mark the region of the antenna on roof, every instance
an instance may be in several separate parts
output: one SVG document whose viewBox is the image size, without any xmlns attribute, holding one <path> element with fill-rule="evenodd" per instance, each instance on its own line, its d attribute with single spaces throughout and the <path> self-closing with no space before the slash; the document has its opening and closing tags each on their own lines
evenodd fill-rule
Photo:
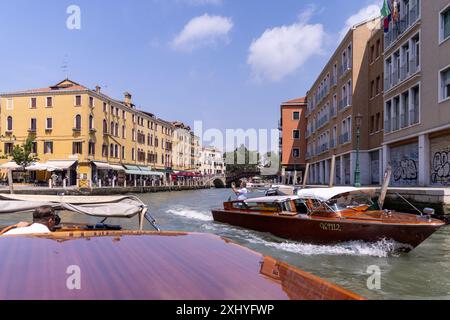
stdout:
<svg viewBox="0 0 450 320">
<path fill-rule="evenodd" d="M 69 61 L 68 54 L 65 54 L 61 68 L 64 74 L 65 78 L 65 79 L 69 79 Z"/>
</svg>

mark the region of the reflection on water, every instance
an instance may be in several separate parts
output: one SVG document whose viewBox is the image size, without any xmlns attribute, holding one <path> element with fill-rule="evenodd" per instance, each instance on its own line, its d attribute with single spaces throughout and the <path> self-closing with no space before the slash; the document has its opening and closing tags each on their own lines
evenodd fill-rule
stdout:
<svg viewBox="0 0 450 320">
<path fill-rule="evenodd" d="M 276 258 L 331 281 L 370 299 L 450 299 L 450 228 L 444 228 L 419 247 L 408 254 L 390 254 L 397 244 L 390 241 L 383 241 L 373 244 L 354 242 L 330 246 L 309 245 L 285 240 L 266 234 L 214 222 L 211 213 L 211 209 L 218 207 L 232 195 L 230 190 L 212 190 L 137 195 L 150 206 L 150 211 L 157 220 L 162 230 L 169 231 L 201 232 L 210 233 L 225 237 L 261 253 Z M 372 291 L 367 288 L 367 268 L 374 265 L 379 266 L 382 272 L 381 291 Z M 96 223 L 98 219 L 67 213 L 61 214 L 63 221 Z M 120 224 L 125 228 L 137 229 L 138 218 L 128 220 L 109 219 L 108 224 Z M 23 215 L 0 216 L 0 225 L 4 225 L 25 219 Z M 146 225 L 146 229 L 152 230 L 152 226 Z M 254 196 L 261 196 L 260 192 Z"/>
</svg>

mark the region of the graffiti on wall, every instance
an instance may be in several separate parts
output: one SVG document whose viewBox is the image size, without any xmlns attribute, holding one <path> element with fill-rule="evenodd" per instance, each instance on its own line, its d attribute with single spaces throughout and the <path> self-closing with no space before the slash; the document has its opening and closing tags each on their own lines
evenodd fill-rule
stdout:
<svg viewBox="0 0 450 320">
<path fill-rule="evenodd" d="M 447 136 L 435 139 L 430 142 L 431 156 L 431 183 L 434 185 L 450 186 L 450 137 Z"/>
<path fill-rule="evenodd" d="M 413 185 L 417 185 L 419 176 L 419 166 L 418 143 L 413 144 L 405 145 L 391 149 L 391 164 L 393 171 L 393 179 L 392 184 L 398 186 Z"/>
</svg>

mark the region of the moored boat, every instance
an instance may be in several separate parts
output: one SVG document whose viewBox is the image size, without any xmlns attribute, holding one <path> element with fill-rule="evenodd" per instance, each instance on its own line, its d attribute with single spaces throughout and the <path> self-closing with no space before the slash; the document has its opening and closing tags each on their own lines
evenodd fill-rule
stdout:
<svg viewBox="0 0 450 320">
<path fill-rule="evenodd" d="M 408 251 L 418 246 L 440 228 L 445 225 L 442 221 L 431 218 L 432 211 L 428 211 L 421 216 L 384 210 L 379 210 L 378 206 L 372 201 L 373 191 L 368 189 L 344 188 L 328 188 L 306 189 L 298 191 L 296 196 L 279 196 L 251 199 L 244 201 L 232 201 L 224 203 L 224 209 L 216 209 L 212 211 L 215 221 L 229 224 L 262 232 L 267 232 L 279 237 L 306 243 L 328 245 L 353 241 L 375 242 L 386 239 L 398 242 L 404 251 Z"/>
<path fill-rule="evenodd" d="M 139 217 L 141 230 L 145 219 L 156 228 L 155 220 L 147 213 L 148 208 L 136 198 L 130 197 L 87 198 L 83 197 L 51 197 L 27 196 L 32 201 L 27 201 L 21 196 L 9 196 L 0 203 L 0 215 L 16 213 L 29 213 L 44 206 L 50 206 L 56 210 L 64 210 L 102 219 L 101 223 L 87 224 L 60 222 L 52 233 L 0 236 L 1 271 L 0 276 L 0 300 L 190 300 L 335 300 L 364 299 L 358 295 L 289 265 L 255 252 L 217 236 L 197 233 L 122 230 L 120 226 L 106 225 L 106 219 Z"/>
</svg>

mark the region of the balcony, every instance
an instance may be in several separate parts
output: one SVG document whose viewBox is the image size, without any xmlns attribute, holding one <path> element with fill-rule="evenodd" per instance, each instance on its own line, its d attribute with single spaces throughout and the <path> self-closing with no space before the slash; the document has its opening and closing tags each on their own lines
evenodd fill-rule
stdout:
<svg viewBox="0 0 450 320">
<path fill-rule="evenodd" d="M 385 33 L 384 39 L 385 50 L 392 46 L 407 30 L 419 21 L 420 15 L 420 0 L 419 3 L 411 8 L 401 16 L 399 21 L 396 23 L 391 22 L 390 25 L 389 32 Z"/>
<path fill-rule="evenodd" d="M 340 78 L 344 76 L 348 71 L 352 69 L 352 64 L 351 57 L 350 59 L 346 61 L 339 67 L 338 72 L 338 77 Z"/>
<path fill-rule="evenodd" d="M 331 77 L 330 84 L 331 82 L 331 87 L 333 87 L 337 85 L 337 77 L 336 75 L 332 75 Z"/>
<path fill-rule="evenodd" d="M 352 97 L 351 95 L 347 97 L 344 97 L 341 101 L 340 99 L 338 110 L 339 108 L 339 112 L 340 112 L 346 109 L 352 105 Z"/>
<path fill-rule="evenodd" d="M 326 115 L 322 117 L 317 121 L 316 126 L 319 130 L 321 128 L 329 122 L 329 118 L 328 115 Z"/>
<path fill-rule="evenodd" d="M 341 145 L 345 144 L 350 142 L 350 135 L 347 131 L 347 133 L 342 134 L 340 137 L 339 141 Z"/>
<path fill-rule="evenodd" d="M 336 140 L 335 139 L 331 139 L 330 142 L 330 150 L 332 148 L 336 148 L 337 144 L 336 146 Z"/>
<path fill-rule="evenodd" d="M 337 117 L 337 106 L 332 106 L 330 109 L 330 114 L 332 119 L 336 117 Z"/>
<path fill-rule="evenodd" d="M 328 143 L 327 143 L 320 145 L 318 148 L 318 154 L 321 154 L 327 152 L 329 150 L 329 146 Z"/>
</svg>

